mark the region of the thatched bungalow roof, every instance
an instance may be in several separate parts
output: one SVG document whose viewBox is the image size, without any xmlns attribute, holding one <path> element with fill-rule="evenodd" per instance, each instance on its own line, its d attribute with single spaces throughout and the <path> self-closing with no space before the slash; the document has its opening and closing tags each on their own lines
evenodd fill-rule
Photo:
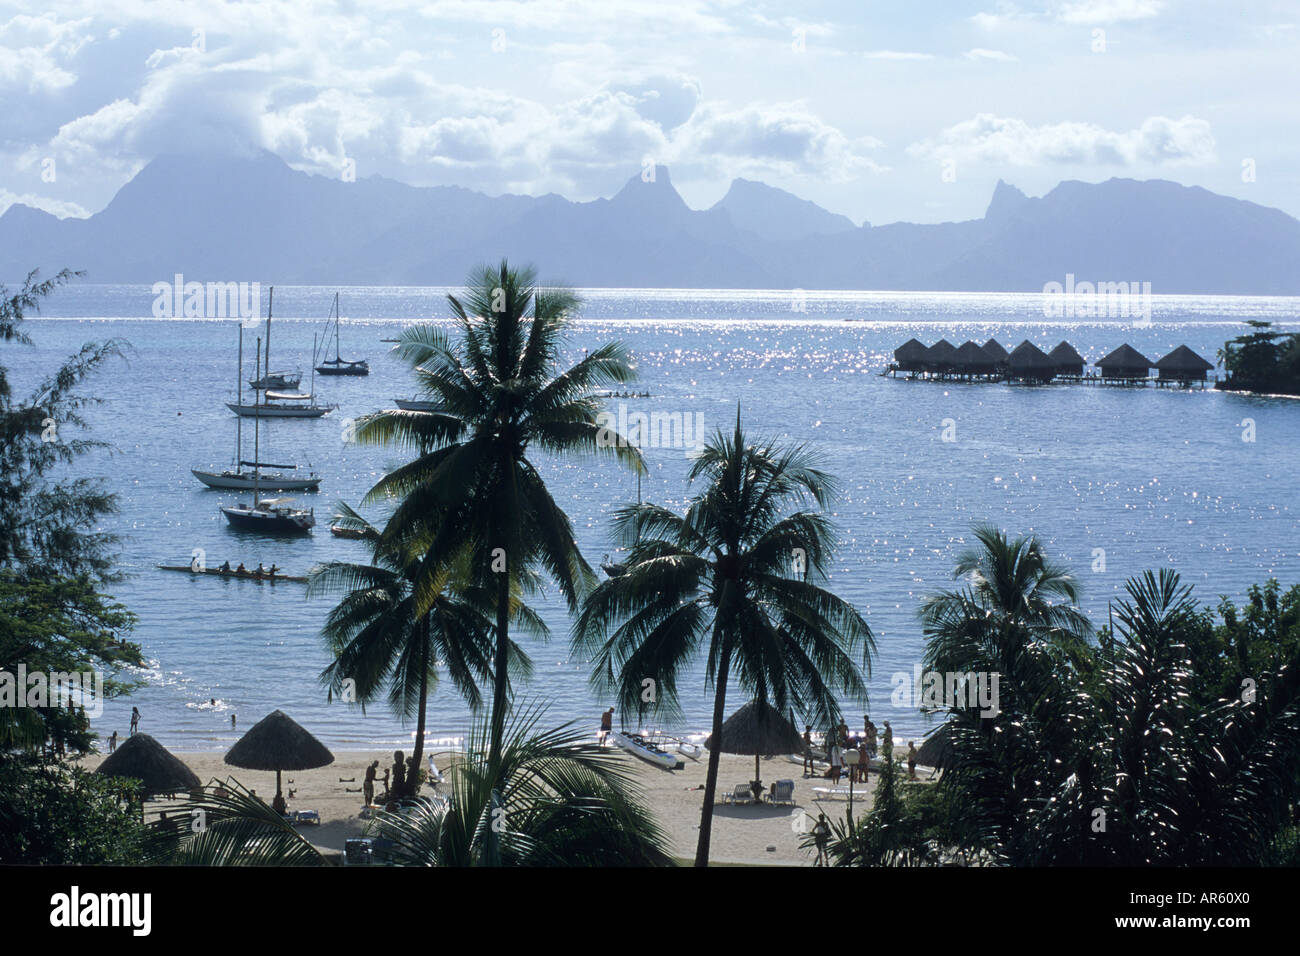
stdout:
<svg viewBox="0 0 1300 956">
<path fill-rule="evenodd" d="M 986 352 L 991 356 L 1001 362 L 1006 362 L 1009 356 L 1008 352 L 995 338 L 991 338 L 983 347 Z"/>
<path fill-rule="evenodd" d="M 962 371 L 986 372 L 995 368 L 998 362 L 974 341 L 967 341 L 955 351 L 953 362 L 954 366 Z"/>
<path fill-rule="evenodd" d="M 192 789 L 200 786 L 200 780 L 192 770 L 149 735 L 138 733 L 131 736 L 103 761 L 95 772 L 111 777 L 134 778 L 142 781 L 144 797 L 151 797 L 159 794 Z"/>
<path fill-rule="evenodd" d="M 928 356 L 928 351 L 925 345 L 913 337 L 893 351 L 896 363 L 902 368 L 906 369 L 919 366 L 925 362 Z"/>
<path fill-rule="evenodd" d="M 803 752 L 802 736 L 792 722 L 768 703 L 757 704 L 751 701 L 743 706 L 724 722 L 722 728 L 723 752 L 737 754 L 773 755 Z M 712 749 L 713 738 L 711 734 L 704 744 L 707 748 Z"/>
<path fill-rule="evenodd" d="M 1062 341 L 1049 353 L 1049 357 L 1059 370 L 1066 371 L 1072 371 L 1079 374 L 1086 363 L 1084 358 L 1069 343 Z"/>
<path fill-rule="evenodd" d="M 1119 347 L 1095 363 L 1107 377 L 1146 377 L 1153 363 L 1126 343 Z"/>
<path fill-rule="evenodd" d="M 333 762 L 334 757 L 330 751 L 307 731 L 282 711 L 276 710 L 253 726 L 231 749 L 225 756 L 225 763 L 242 768 L 260 770 L 307 770 L 325 766 Z"/>
<path fill-rule="evenodd" d="M 953 364 L 956 352 L 956 348 L 945 339 L 941 339 L 928 349 L 926 361 L 928 365 L 935 367 L 945 367 Z"/>
<path fill-rule="evenodd" d="M 1168 372 L 1182 372 L 1203 373 L 1213 369 L 1214 365 L 1197 354 L 1185 345 L 1181 345 L 1153 364 L 1162 374 Z"/>
<path fill-rule="evenodd" d="M 1008 365 L 1013 369 L 1048 369 L 1053 368 L 1054 364 L 1044 352 L 1028 340 L 1024 340 L 1008 355 Z"/>
</svg>

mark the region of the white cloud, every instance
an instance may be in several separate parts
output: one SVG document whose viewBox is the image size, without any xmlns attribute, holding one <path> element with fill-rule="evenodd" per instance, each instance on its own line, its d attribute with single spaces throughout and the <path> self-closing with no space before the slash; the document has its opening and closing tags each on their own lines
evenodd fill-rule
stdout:
<svg viewBox="0 0 1300 956">
<path fill-rule="evenodd" d="M 978 60 L 986 60 L 1002 62 L 1014 62 L 1018 60 L 1015 56 L 1002 51 L 982 48 L 974 48 L 963 54 L 967 59 Z"/>
<path fill-rule="evenodd" d="M 936 137 L 908 146 L 908 153 L 921 159 L 952 158 L 965 162 L 1010 165 L 1040 165 L 1125 166 L 1174 164 L 1203 165 L 1215 161 L 1215 142 L 1208 122 L 1188 115 L 1178 120 L 1157 116 L 1146 119 L 1137 129 L 1123 132 L 1109 130 L 1090 123 L 1066 122 L 1033 126 L 1021 120 L 982 114 L 945 129 Z"/>
<path fill-rule="evenodd" d="M 1075 0 L 1064 5 L 1059 13 L 1059 19 L 1066 23 L 1087 25 L 1147 19 L 1158 16 L 1166 4 L 1161 0 Z"/>
<path fill-rule="evenodd" d="M 851 179 L 861 172 L 881 172 L 886 169 L 866 154 L 882 144 L 872 137 L 851 138 L 838 129 L 823 122 L 801 102 L 784 104 L 752 105 L 735 110 L 704 105 L 671 142 L 671 153 L 675 161 L 693 165 L 704 164 L 733 176 L 766 172 L 784 175 L 813 175 L 836 180 Z"/>
<path fill-rule="evenodd" d="M 20 204 L 39 209 L 61 218 L 86 218 L 90 213 L 75 202 L 65 201 L 41 196 L 31 193 L 18 194 L 0 187 L 0 216 L 12 205 Z"/>
<path fill-rule="evenodd" d="M 91 19 L 87 18 L 70 21 L 61 21 L 51 13 L 40 16 L 18 15 L 0 25 L 0 90 L 22 90 L 32 94 L 57 92 L 73 85 L 78 77 L 70 68 L 73 61 L 92 38 L 87 29 Z"/>
<path fill-rule="evenodd" d="M 931 54 L 916 52 L 911 52 L 888 50 L 877 50 L 862 54 L 869 59 L 896 60 L 925 60 L 934 59 Z"/>
</svg>

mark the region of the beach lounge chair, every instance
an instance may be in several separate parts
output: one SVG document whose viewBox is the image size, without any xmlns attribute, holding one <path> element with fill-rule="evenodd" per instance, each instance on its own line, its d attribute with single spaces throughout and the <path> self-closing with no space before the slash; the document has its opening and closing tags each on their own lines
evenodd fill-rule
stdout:
<svg viewBox="0 0 1300 956">
<path fill-rule="evenodd" d="M 832 798 L 839 797 L 848 798 L 851 790 L 847 787 L 814 787 L 813 792 L 819 795 L 818 798 Z"/>
<path fill-rule="evenodd" d="M 769 803 L 773 804 L 788 805 L 794 805 L 794 780 L 779 780 L 775 782 L 773 791 L 769 794 L 768 799 Z"/>
<path fill-rule="evenodd" d="M 753 788 L 749 782 L 736 785 L 731 793 L 726 795 L 726 802 L 735 805 L 747 805 L 754 802 Z"/>
</svg>

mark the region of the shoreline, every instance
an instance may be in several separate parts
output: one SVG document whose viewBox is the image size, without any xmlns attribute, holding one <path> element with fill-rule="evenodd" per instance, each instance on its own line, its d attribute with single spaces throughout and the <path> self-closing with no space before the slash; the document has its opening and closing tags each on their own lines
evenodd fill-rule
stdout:
<svg viewBox="0 0 1300 956">
<path fill-rule="evenodd" d="M 813 853 L 798 846 L 803 835 L 798 826 L 812 826 L 800 813 L 815 819 L 820 812 L 832 819 L 843 816 L 848 801 L 815 794 L 812 788 L 830 785 L 819 776 L 804 777 L 799 763 L 783 755 L 761 759 L 761 778 L 766 787 L 780 778 L 795 781 L 795 806 L 733 806 L 715 803 L 710 859 L 714 864 L 812 866 Z M 315 846 L 328 853 L 341 853 L 347 839 L 362 836 L 367 822 L 359 816 L 362 805 L 361 787 L 366 766 L 377 758 L 382 768 L 392 763 L 392 750 L 365 749 L 334 752 L 335 762 L 317 770 L 283 772 L 283 788 L 291 809 L 319 811 L 321 825 L 306 825 L 299 829 Z M 672 772 L 659 768 L 613 749 L 625 759 L 644 800 L 665 834 L 669 854 L 685 862 L 694 859 L 708 758 L 683 758 L 684 768 Z M 275 787 L 275 772 L 243 770 L 223 763 L 224 752 L 177 752 L 173 754 L 190 767 L 204 784 L 231 776 L 269 802 Z M 717 788 L 720 795 L 753 778 L 754 756 L 723 753 L 721 757 Z M 855 784 L 854 812 L 865 812 L 873 805 L 874 776 L 869 784 Z M 426 749 L 444 775 L 457 753 L 441 747 Z M 165 811 L 182 803 L 165 799 L 148 802 L 149 811 Z M 74 763 L 93 770 L 108 754 L 93 754 Z"/>
</svg>

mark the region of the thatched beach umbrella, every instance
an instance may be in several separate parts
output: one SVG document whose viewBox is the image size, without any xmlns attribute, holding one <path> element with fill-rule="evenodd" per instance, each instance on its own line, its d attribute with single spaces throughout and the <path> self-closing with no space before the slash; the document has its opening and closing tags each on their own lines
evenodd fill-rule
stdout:
<svg viewBox="0 0 1300 956">
<path fill-rule="evenodd" d="M 1095 363 L 1101 370 L 1104 378 L 1126 378 L 1130 379 L 1147 378 L 1153 363 L 1126 343 Z"/>
<path fill-rule="evenodd" d="M 333 754 L 313 736 L 281 710 L 276 710 L 253 726 L 231 749 L 224 758 L 225 763 L 241 768 L 276 772 L 277 787 L 276 798 L 272 805 L 282 811 L 284 806 L 281 784 L 281 772 L 313 769 L 329 765 L 335 760 Z"/>
<path fill-rule="evenodd" d="M 1049 357 L 1055 365 L 1058 374 L 1081 376 L 1086 361 L 1069 343 L 1062 341 L 1049 353 Z"/>
<path fill-rule="evenodd" d="M 794 723 L 766 702 L 751 702 L 743 706 L 724 722 L 722 729 L 722 752 L 737 754 L 753 754 L 755 758 L 755 782 L 761 786 L 759 764 L 759 757 L 779 754 L 802 753 L 803 740 Z M 705 748 L 713 749 L 713 738 L 711 734 L 705 741 Z"/>
<path fill-rule="evenodd" d="M 165 792 L 187 791 L 200 786 L 200 780 L 192 770 L 149 735 L 136 732 L 105 759 L 95 772 L 109 777 L 133 778 L 141 781 L 143 786 L 142 797 L 149 798 Z"/>
<path fill-rule="evenodd" d="M 1187 381 L 1204 381 L 1207 372 L 1214 368 L 1213 364 L 1198 355 L 1185 345 L 1181 345 L 1153 364 L 1158 371 L 1158 377 L 1164 380 Z"/>
<path fill-rule="evenodd" d="M 901 371 L 912 371 L 922 368 L 928 357 L 928 350 L 918 339 L 912 338 L 894 351 L 895 362 Z"/>
<path fill-rule="evenodd" d="M 919 765 L 932 767 L 942 771 L 953 753 L 949 724 L 945 722 L 937 728 L 926 738 L 918 749 L 917 761 Z"/>
</svg>

